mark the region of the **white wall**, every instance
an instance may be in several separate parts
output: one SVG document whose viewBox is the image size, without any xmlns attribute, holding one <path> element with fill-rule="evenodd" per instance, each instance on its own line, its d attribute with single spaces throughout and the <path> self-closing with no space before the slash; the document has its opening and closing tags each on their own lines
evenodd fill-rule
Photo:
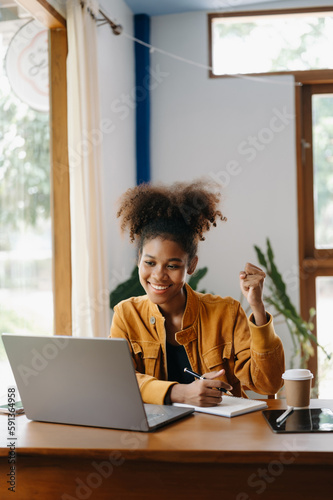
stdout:
<svg viewBox="0 0 333 500">
<path fill-rule="evenodd" d="M 292 77 L 267 77 L 263 79 L 244 79 L 240 78 L 208 79 L 208 71 L 171 58 L 154 51 L 151 60 L 152 69 L 160 73 L 160 82 L 152 92 L 152 180 L 170 183 L 179 180 L 191 180 L 206 174 L 224 184 L 222 210 L 229 220 L 220 224 L 207 235 L 206 241 L 200 244 L 199 267 L 208 266 L 210 272 L 201 284 L 214 293 L 240 298 L 238 275 L 246 261 L 257 262 L 253 246 L 257 245 L 265 249 L 266 236 L 270 238 L 280 270 L 287 275 L 290 295 L 298 306 L 298 291 L 295 286 L 298 263 L 298 242 L 294 102 L 295 85 Z M 152 17 L 151 45 L 208 66 L 208 49 L 207 18 L 205 12 Z M 279 330 L 288 352 L 289 335 L 284 327 Z M 254 137 L 256 141 L 256 147 L 248 144 Z"/>
<path fill-rule="evenodd" d="M 106 120 L 109 125 L 110 132 L 104 133 L 102 147 L 103 151 L 105 210 L 107 233 L 107 253 L 109 260 L 109 286 L 111 291 L 117 284 L 128 277 L 134 264 L 135 249 L 120 235 L 119 222 L 116 216 L 117 207 L 116 202 L 120 195 L 128 188 L 134 186 L 136 181 L 135 142 L 135 107 L 133 99 L 135 84 L 135 67 L 133 42 L 123 36 L 114 35 L 110 27 L 106 25 L 98 28 L 98 55 L 100 94 L 100 107 L 101 121 Z M 114 0 L 111 7 L 109 1 L 102 0 L 99 5 L 112 20 L 122 25 L 126 33 L 133 36 L 133 17 L 132 13 L 123 0 Z"/>
</svg>

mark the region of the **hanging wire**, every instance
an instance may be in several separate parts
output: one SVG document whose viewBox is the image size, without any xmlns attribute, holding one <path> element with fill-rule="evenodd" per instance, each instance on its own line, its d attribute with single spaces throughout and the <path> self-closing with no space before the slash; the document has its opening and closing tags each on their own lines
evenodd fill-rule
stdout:
<svg viewBox="0 0 333 500">
<path fill-rule="evenodd" d="M 213 67 L 190 60 L 177 55 L 178 54 L 171 53 L 153 46 L 124 32 L 123 31 L 123 36 L 150 49 L 151 54 L 155 51 L 162 54 L 174 59 L 197 67 L 208 70 L 213 72 Z M 257 81 L 261 83 L 268 83 L 278 85 L 291 85 L 289 82 L 279 81 L 274 80 L 271 78 L 267 78 L 260 76 L 252 76 L 240 74 L 227 74 L 225 75 L 218 75 L 220 76 L 224 76 L 247 80 L 253 81 Z M 299 86 L 303 86 L 301 82 L 293 82 L 292 85 Z"/>
<path fill-rule="evenodd" d="M 134 42 L 142 45 L 150 49 L 150 53 L 157 52 L 174 59 L 200 68 L 208 70 L 213 72 L 213 67 L 190 60 L 173 53 L 168 52 L 162 49 L 160 49 L 130 35 L 124 31 L 122 26 L 113 22 L 100 8 L 99 13 L 104 17 L 101 19 L 96 19 L 98 26 L 109 24 L 114 34 L 117 35 L 123 34 L 123 36 L 129 39 Z M 257 81 L 261 83 L 269 83 L 275 85 L 285 85 L 302 86 L 302 82 L 293 82 L 293 83 L 282 81 L 278 81 L 274 79 L 260 76 L 252 76 L 240 74 L 228 74 L 224 75 L 218 75 L 253 81 Z"/>
</svg>

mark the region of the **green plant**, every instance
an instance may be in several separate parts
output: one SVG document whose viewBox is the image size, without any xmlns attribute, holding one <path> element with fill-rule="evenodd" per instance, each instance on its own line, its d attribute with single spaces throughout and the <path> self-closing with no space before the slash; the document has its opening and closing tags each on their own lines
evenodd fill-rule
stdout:
<svg viewBox="0 0 333 500">
<path fill-rule="evenodd" d="M 110 294 L 110 307 L 113 309 L 120 301 L 125 300 L 131 297 L 135 296 L 144 295 L 145 292 L 139 280 L 138 272 L 138 268 L 139 267 L 135 266 L 129 278 L 125 281 L 119 284 Z"/>
<path fill-rule="evenodd" d="M 145 291 L 139 281 L 138 268 L 139 267 L 135 266 L 129 278 L 125 281 L 119 284 L 110 294 L 110 306 L 112 309 L 122 300 L 124 300 L 134 296 L 144 295 Z M 196 290 L 199 282 L 206 274 L 209 268 L 205 267 L 197 270 L 194 274 L 190 276 L 188 283 L 194 291 Z M 205 290 L 200 290 L 201 293 L 205 293 Z"/>
<path fill-rule="evenodd" d="M 288 296 L 286 289 L 286 285 L 276 265 L 273 251 L 271 245 L 270 241 L 267 237 L 267 249 L 266 256 L 258 246 L 254 247 L 256 251 L 259 263 L 264 269 L 269 278 L 267 286 L 270 292 L 270 296 L 264 296 L 265 302 L 273 306 L 277 312 L 273 317 L 283 316 L 291 336 L 293 347 L 293 353 L 291 359 L 291 368 L 293 366 L 296 356 L 300 356 L 301 362 L 301 366 L 306 367 L 310 357 L 314 355 L 314 345 L 321 349 L 329 361 L 331 354 L 327 352 L 323 346 L 319 344 L 316 338 L 313 334 L 314 327 L 313 320 L 316 313 L 314 308 L 309 309 L 309 320 L 305 321 L 298 313 L 295 307 Z"/>
<path fill-rule="evenodd" d="M 188 283 L 191 287 L 193 290 L 197 290 L 198 285 L 200 280 L 205 276 L 208 271 L 208 269 L 207 267 L 203 267 L 203 268 L 197 270 L 194 274 L 190 276 Z M 202 289 L 203 290 L 199 290 L 200 293 L 206 293 L 206 290 Z"/>
</svg>

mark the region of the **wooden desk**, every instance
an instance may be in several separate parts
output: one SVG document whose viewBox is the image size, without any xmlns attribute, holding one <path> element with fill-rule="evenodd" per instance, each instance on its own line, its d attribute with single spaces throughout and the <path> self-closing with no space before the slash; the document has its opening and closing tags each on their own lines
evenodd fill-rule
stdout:
<svg viewBox="0 0 333 500">
<path fill-rule="evenodd" d="M 22 416 L 16 417 L 16 493 L 8 492 L 6 481 L 11 466 L 8 462 L 7 417 L 0 415 L 0 499 L 33 500 L 113 499 L 118 500 L 143 499 L 196 499 L 251 500 L 256 499 L 325 500 L 333 497 L 333 433 L 323 434 L 294 434 L 280 435 L 272 433 L 260 411 L 230 419 L 202 414 L 196 414 L 152 433 L 142 433 L 34 422 Z M 311 407 L 333 407 L 333 401 L 311 400 Z M 267 402 L 271 408 L 285 408 L 285 400 L 271 400 Z"/>
</svg>

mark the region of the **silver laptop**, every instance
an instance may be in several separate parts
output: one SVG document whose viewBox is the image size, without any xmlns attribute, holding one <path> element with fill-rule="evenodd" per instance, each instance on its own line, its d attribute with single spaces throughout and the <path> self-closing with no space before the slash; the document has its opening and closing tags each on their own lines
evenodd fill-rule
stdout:
<svg viewBox="0 0 333 500">
<path fill-rule="evenodd" d="M 82 338 L 63 336 L 31 336 L 11 334 L 2 334 L 2 338 L 26 414 L 28 419 L 48 422 L 100 427 L 138 431 L 152 431 L 161 426 L 191 414 L 194 410 L 166 405 L 157 405 L 143 404 L 135 373 L 133 362 L 127 341 L 123 339 L 97 338 Z"/>
</svg>

